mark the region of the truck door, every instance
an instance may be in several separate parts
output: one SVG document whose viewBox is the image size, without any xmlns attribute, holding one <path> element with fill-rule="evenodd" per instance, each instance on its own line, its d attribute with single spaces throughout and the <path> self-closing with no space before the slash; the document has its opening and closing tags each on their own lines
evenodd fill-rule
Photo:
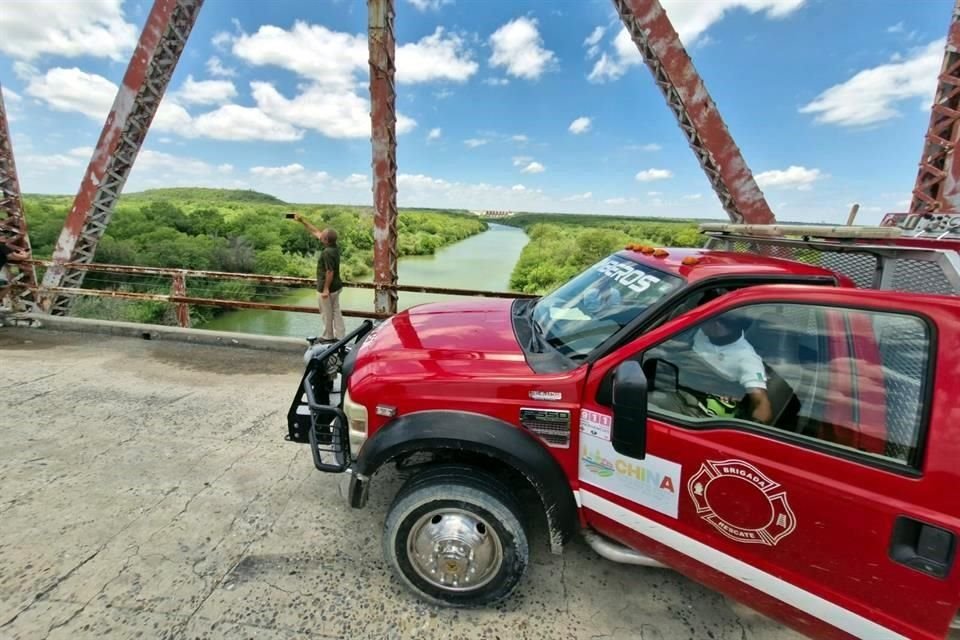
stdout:
<svg viewBox="0 0 960 640">
<path fill-rule="evenodd" d="M 937 308 L 936 298 L 807 287 L 761 286 L 733 293 L 676 319 L 595 362 L 586 387 L 580 425 L 579 497 L 588 525 L 810 635 L 821 637 L 900 638 L 943 638 L 960 605 L 960 572 L 953 568 L 959 512 L 953 501 L 960 442 L 942 435 L 928 437 L 930 421 L 956 414 L 956 393 L 932 395 L 934 379 L 956 386 L 960 368 L 953 358 L 936 358 L 936 345 L 956 351 L 956 335 L 938 336 L 938 327 L 956 326 L 956 311 Z M 646 382 L 646 454 L 627 455 L 613 446 L 630 421 L 614 421 L 612 381 L 619 366 L 639 362 Z M 718 333 L 718 327 L 732 328 L 736 335 Z"/>
</svg>

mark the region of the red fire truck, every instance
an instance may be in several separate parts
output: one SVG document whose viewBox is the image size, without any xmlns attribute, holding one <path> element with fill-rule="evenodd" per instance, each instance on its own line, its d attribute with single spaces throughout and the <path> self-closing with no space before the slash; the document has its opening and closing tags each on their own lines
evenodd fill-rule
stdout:
<svg viewBox="0 0 960 640">
<path fill-rule="evenodd" d="M 476 300 L 416 306 L 375 326 L 368 322 L 336 344 L 314 346 L 289 415 L 289 439 L 310 444 L 318 469 L 344 473 L 345 498 L 352 507 L 363 507 L 378 470 L 391 463 L 411 474 L 387 513 L 383 537 L 384 556 L 404 584 L 425 600 L 443 605 L 478 606 L 506 597 L 522 577 L 528 558 L 527 526 L 533 517 L 544 517 L 555 553 L 579 531 L 602 556 L 635 564 L 665 565 L 815 637 L 943 638 L 960 608 L 960 573 L 954 568 L 960 511 L 955 498 L 960 442 L 954 427 L 960 418 L 960 298 L 948 295 L 960 291 L 960 241 L 930 237 L 950 232 L 955 217 L 926 216 L 917 227 L 853 228 L 708 225 L 709 249 L 667 249 L 630 245 L 538 300 Z M 537 515 L 520 506 L 524 490 L 538 497 Z"/>
</svg>

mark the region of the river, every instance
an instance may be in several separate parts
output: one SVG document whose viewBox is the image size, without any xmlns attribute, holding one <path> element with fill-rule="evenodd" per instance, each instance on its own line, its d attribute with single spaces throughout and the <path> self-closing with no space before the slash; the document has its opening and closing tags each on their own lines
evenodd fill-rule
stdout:
<svg viewBox="0 0 960 640">
<path fill-rule="evenodd" d="M 432 256 L 410 256 L 400 258 L 398 266 L 399 282 L 405 284 L 497 291 L 508 291 L 511 272 L 529 238 L 521 229 L 504 225 L 489 224 L 489 230 L 440 249 Z M 206 329 L 283 336 L 303 337 L 320 334 L 320 315 L 264 310 L 239 310 L 227 312 L 200 327 Z M 343 309 L 372 311 L 374 291 L 367 289 L 346 289 L 341 294 L 340 302 Z M 299 289 L 273 301 L 279 304 L 312 306 L 317 304 L 317 292 L 311 289 Z M 451 298 L 448 296 L 400 292 L 398 301 L 400 310 L 419 304 Z M 358 325 L 361 319 L 345 317 L 347 331 Z"/>
</svg>

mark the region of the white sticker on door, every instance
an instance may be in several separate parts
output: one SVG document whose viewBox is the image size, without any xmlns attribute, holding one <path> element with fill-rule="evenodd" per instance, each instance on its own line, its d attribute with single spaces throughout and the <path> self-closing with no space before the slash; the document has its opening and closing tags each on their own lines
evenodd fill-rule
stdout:
<svg viewBox="0 0 960 640">
<path fill-rule="evenodd" d="M 677 463 L 648 454 L 643 461 L 620 455 L 614 450 L 608 435 L 606 440 L 581 429 L 579 468 L 579 479 L 581 483 L 592 485 L 673 518 L 678 516 L 678 490 L 681 486 L 681 465 Z"/>
<path fill-rule="evenodd" d="M 581 409 L 580 418 L 580 428 L 581 432 L 607 441 L 611 440 L 612 416 L 605 414 L 585 409 Z"/>
</svg>

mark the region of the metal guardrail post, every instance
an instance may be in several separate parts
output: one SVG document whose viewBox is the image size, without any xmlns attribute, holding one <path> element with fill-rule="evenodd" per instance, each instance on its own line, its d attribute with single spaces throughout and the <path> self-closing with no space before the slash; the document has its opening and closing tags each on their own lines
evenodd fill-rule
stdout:
<svg viewBox="0 0 960 640">
<path fill-rule="evenodd" d="M 173 275 L 171 289 L 171 296 L 175 298 L 178 297 L 182 298 L 187 296 L 186 283 L 186 271 L 182 271 Z M 190 322 L 189 305 L 182 302 L 177 302 L 174 307 L 178 326 L 186 328 L 190 328 Z"/>
</svg>

